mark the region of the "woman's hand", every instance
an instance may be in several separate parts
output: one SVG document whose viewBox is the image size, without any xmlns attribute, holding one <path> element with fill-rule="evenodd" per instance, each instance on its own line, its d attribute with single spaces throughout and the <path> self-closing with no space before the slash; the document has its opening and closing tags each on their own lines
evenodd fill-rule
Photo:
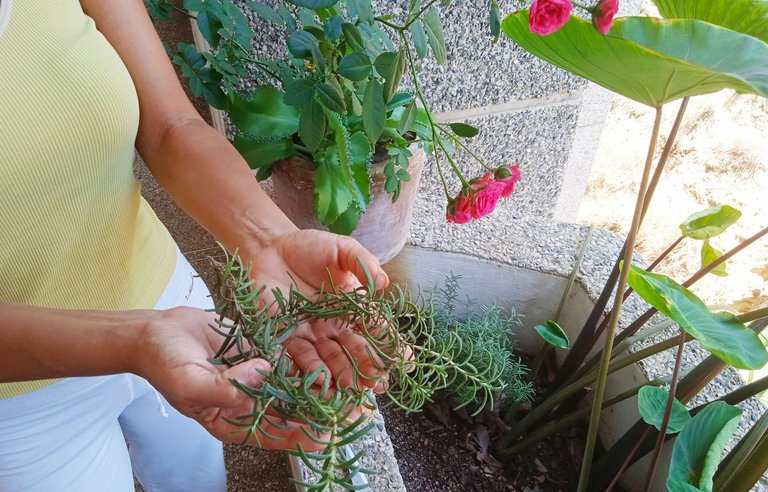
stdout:
<svg viewBox="0 0 768 492">
<path fill-rule="evenodd" d="M 138 356 L 141 361 L 136 372 L 147 379 L 180 412 L 196 420 L 214 436 L 225 442 L 243 442 L 245 436 L 240 429 L 224 419 L 235 420 L 239 417 L 252 414 L 253 400 L 231 383 L 233 379 L 252 387 L 258 387 L 265 379 L 264 372 L 271 370 L 269 362 L 259 359 L 251 360 L 230 368 L 212 364 L 208 360 L 222 344 L 222 337 L 210 327 L 215 325 L 216 315 L 199 309 L 183 307 L 158 312 L 146 325 L 139 340 L 140 352 Z M 273 426 L 264 421 L 263 426 L 268 433 L 282 439 L 278 440 L 261 435 L 249 437 L 249 444 L 271 449 L 295 450 L 300 442 L 305 450 L 319 451 L 322 447 L 306 436 L 300 422 L 286 422 L 285 428 Z"/>
<path fill-rule="evenodd" d="M 389 281 L 378 260 L 354 239 L 318 230 L 295 230 L 278 236 L 258 248 L 241 250 L 240 256 L 244 264 L 251 263 L 251 276 L 258 285 L 265 285 L 269 288 L 278 288 L 286 294 L 292 286 L 307 295 L 313 295 L 323 287 L 329 288 L 331 278 L 337 289 L 351 290 L 366 282 L 365 271 L 359 262 L 363 263 L 374 280 L 377 289 L 386 287 Z M 314 320 L 297 328 L 286 344 L 286 348 L 301 372 L 311 372 L 320 367 L 328 368 L 336 385 L 341 388 L 350 387 L 369 387 L 379 391 L 383 390 L 381 362 L 373 353 L 364 337 L 352 326 L 343 319 Z M 352 358 L 363 377 L 355 378 Z"/>
</svg>

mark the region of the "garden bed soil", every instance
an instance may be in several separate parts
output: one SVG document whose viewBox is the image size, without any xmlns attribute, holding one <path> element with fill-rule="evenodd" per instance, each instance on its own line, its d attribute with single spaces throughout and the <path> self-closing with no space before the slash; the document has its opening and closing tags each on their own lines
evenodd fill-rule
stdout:
<svg viewBox="0 0 768 492">
<path fill-rule="evenodd" d="M 464 412 L 452 412 L 446 401 L 427 407 L 424 412 L 408 414 L 393 408 L 381 408 L 405 485 L 408 492 L 492 492 L 513 491 L 522 492 L 569 491 L 578 483 L 578 478 L 585 433 L 584 429 L 577 427 L 563 431 L 535 446 L 503 466 L 485 451 L 491 439 L 488 433 L 491 423 L 475 422 Z"/>
</svg>

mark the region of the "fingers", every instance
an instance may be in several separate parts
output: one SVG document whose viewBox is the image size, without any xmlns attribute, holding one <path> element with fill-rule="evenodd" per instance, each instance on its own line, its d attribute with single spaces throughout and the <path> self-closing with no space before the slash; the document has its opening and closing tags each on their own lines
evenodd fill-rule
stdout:
<svg viewBox="0 0 768 492">
<path fill-rule="evenodd" d="M 304 338 L 297 336 L 292 336 L 288 341 L 286 345 L 286 350 L 301 373 L 310 374 L 318 369 L 326 366 L 325 362 L 318 353 L 314 343 Z M 322 385 L 326 376 L 323 371 L 318 378 L 317 383 Z"/>
<path fill-rule="evenodd" d="M 389 283 L 389 278 L 382 268 L 378 259 L 358 242 L 354 239 L 350 237 L 342 237 L 339 242 L 339 252 L 338 256 L 339 268 L 343 271 L 347 271 L 352 272 L 362 285 L 367 285 L 367 277 L 365 271 L 360 262 L 364 264 L 373 279 L 377 289 L 384 289 Z"/>
<path fill-rule="evenodd" d="M 312 323 L 311 332 L 305 333 L 306 337 L 295 332 L 286 345 L 287 350 L 300 372 L 310 373 L 321 367 L 327 367 L 333 379 L 333 386 L 339 388 L 371 388 L 376 386 L 383 374 L 383 364 L 368 341 L 350 328 L 338 328 L 338 320 L 318 320 Z M 319 385 L 323 383 L 325 375 L 323 373 L 318 380 Z M 327 335 L 320 336 L 321 332 Z"/>
<path fill-rule="evenodd" d="M 221 413 L 217 419 L 208 423 L 204 424 L 209 432 L 223 442 L 242 443 L 266 449 L 297 450 L 300 444 L 305 451 L 321 451 L 331 436 L 328 434 L 315 432 L 308 425 L 293 421 L 284 421 L 277 417 L 268 417 L 262 420 L 261 425 L 250 434 L 250 427 L 239 427 L 224 419 L 236 420 L 239 416 L 226 411 Z"/>
</svg>

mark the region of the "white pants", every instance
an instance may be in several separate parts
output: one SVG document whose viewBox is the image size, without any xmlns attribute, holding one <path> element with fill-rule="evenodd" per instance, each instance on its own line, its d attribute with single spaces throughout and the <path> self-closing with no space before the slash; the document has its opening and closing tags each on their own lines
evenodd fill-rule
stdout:
<svg viewBox="0 0 768 492">
<path fill-rule="evenodd" d="M 69 378 L 30 393 L 0 400 L 0 492 L 19 491 L 52 492 L 134 492 L 132 469 L 147 492 L 163 491 L 174 492 L 219 492 L 227 490 L 222 445 L 197 423 L 174 410 L 143 378 L 130 374 L 100 377 Z M 175 272 L 156 307 L 162 309 L 183 305 L 208 309 L 213 307 L 207 288 L 184 257 L 178 252 Z"/>
</svg>

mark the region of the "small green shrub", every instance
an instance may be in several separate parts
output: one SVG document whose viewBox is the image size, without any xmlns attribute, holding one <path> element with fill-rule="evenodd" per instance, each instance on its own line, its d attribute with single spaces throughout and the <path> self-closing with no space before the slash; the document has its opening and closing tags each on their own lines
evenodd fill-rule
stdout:
<svg viewBox="0 0 768 492">
<path fill-rule="evenodd" d="M 522 327 L 522 316 L 513 309 L 505 315 L 501 307 L 494 305 L 482 306 L 479 314 L 470 312 L 474 302 L 468 298 L 462 303 L 469 314 L 457 319 L 457 307 L 459 302 L 460 276 L 450 274 L 446 279 L 444 287 L 438 289 L 434 296 L 434 333 L 436 338 L 440 340 L 455 332 L 464 343 L 459 352 L 459 358 L 477 368 L 480 373 L 501 373 L 499 380 L 506 384 L 501 391 L 505 402 L 519 402 L 530 398 L 533 392 L 531 383 L 526 380 L 528 369 L 514 353 L 515 343 L 511 336 L 513 329 Z M 469 390 L 464 377 L 458 376 L 446 390 L 457 397 L 458 401 L 467 401 Z"/>
</svg>

